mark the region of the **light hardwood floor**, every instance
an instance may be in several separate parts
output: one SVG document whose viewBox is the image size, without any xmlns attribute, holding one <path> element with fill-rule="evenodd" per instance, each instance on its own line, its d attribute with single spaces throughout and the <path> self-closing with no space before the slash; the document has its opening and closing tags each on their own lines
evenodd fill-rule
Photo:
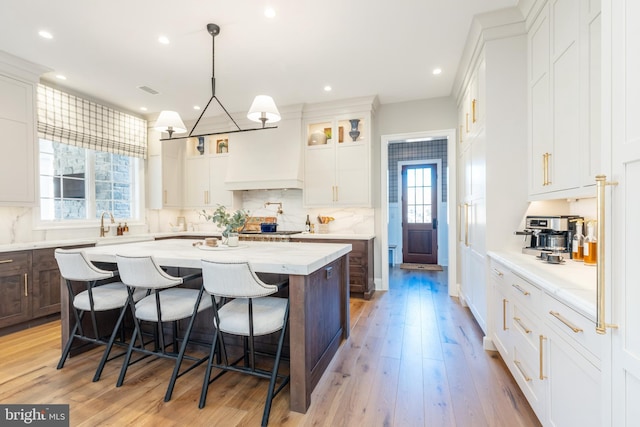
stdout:
<svg viewBox="0 0 640 427">
<path fill-rule="evenodd" d="M 447 294 L 446 272 L 409 271 L 393 268 L 390 272 L 390 291 L 377 293 L 371 301 L 351 299 L 351 337 L 341 347 L 312 396 L 312 405 L 305 415 L 288 411 L 288 386 L 274 401 L 269 424 L 275 426 L 509 426 L 538 426 L 539 422 L 497 353 L 482 350 L 482 333 L 469 312 Z M 162 402 L 173 363 L 167 360 L 146 360 L 131 368 L 122 387 L 114 388 L 120 363 L 116 360 L 108 364 L 99 383 L 91 382 L 100 354 L 100 348 L 71 359 L 61 371 L 55 369 L 60 353 L 59 324 L 55 322 L 0 338 L 0 403 L 65 403 L 70 405 L 70 422 L 72 426 L 126 425 L 199 426 L 251 426 L 260 424 L 267 381 L 229 373 L 211 385 L 206 407 L 200 411 L 197 407 L 203 371 L 198 368 L 179 379 L 171 402 Z"/>
</svg>

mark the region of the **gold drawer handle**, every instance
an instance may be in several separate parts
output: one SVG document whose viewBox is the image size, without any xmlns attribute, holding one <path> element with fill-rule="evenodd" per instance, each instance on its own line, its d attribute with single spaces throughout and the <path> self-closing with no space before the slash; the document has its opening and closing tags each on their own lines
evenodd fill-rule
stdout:
<svg viewBox="0 0 640 427">
<path fill-rule="evenodd" d="M 508 329 L 508 327 L 506 325 L 506 315 L 508 300 L 503 298 L 503 331 L 509 330 Z"/>
<path fill-rule="evenodd" d="M 532 378 L 527 375 L 523 370 L 521 366 L 521 362 L 517 360 L 514 359 L 514 363 L 526 381 L 528 382 L 532 381 Z"/>
<path fill-rule="evenodd" d="M 532 332 L 530 329 L 529 329 L 524 325 L 519 317 L 513 317 L 514 321 L 528 334 Z"/>
<path fill-rule="evenodd" d="M 503 273 L 495 268 L 492 269 L 499 277 L 503 277 L 504 275 Z"/>
<path fill-rule="evenodd" d="M 12 259 L 8 259 L 6 260 L 2 260 L 1 259 L 0 264 L 12 263 L 13 261 Z"/>
<path fill-rule="evenodd" d="M 549 314 L 550 314 L 559 320 L 572 330 L 575 333 L 583 332 L 583 329 L 580 328 L 574 325 L 560 314 L 559 313 L 554 311 L 550 311 Z"/>
<path fill-rule="evenodd" d="M 543 356 L 543 343 L 546 338 L 542 335 L 540 335 L 539 338 L 539 368 L 540 372 L 539 379 L 543 381 L 546 377 L 545 375 L 544 377 Z"/>
<path fill-rule="evenodd" d="M 530 292 L 529 292 L 524 289 L 519 285 L 517 284 L 513 284 L 512 286 L 523 294 L 523 295 L 528 296 L 530 295 Z"/>
<path fill-rule="evenodd" d="M 24 273 L 24 296 L 27 297 L 28 297 L 28 273 Z"/>
</svg>

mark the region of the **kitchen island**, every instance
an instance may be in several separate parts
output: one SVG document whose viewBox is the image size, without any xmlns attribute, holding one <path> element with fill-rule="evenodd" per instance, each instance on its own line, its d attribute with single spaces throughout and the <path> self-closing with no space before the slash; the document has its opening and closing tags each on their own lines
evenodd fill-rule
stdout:
<svg viewBox="0 0 640 427">
<path fill-rule="evenodd" d="M 348 256 L 352 245 L 344 244 L 284 243 L 276 242 L 242 242 L 238 248 L 223 248 L 208 250 L 200 246 L 192 246 L 199 241 L 190 239 L 170 239 L 164 240 L 100 246 L 84 249 L 87 256 L 92 262 L 115 263 L 116 254 L 135 256 L 152 255 L 161 266 L 195 269 L 199 269 L 202 259 L 221 261 L 238 260 L 248 260 L 256 272 L 289 276 L 290 317 L 289 322 L 290 374 L 290 410 L 305 413 L 310 404 L 311 393 L 343 340 L 349 337 L 349 266 Z M 63 286 L 62 299 L 62 335 L 63 346 L 68 338 L 70 321 L 68 294 Z"/>
</svg>

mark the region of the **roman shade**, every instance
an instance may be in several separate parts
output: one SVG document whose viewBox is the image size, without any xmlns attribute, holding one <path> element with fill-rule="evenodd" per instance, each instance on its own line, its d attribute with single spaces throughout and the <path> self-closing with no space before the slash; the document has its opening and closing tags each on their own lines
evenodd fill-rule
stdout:
<svg viewBox="0 0 640 427">
<path fill-rule="evenodd" d="M 38 136 L 42 139 L 100 151 L 136 157 L 146 158 L 147 136 L 147 121 L 140 118 L 61 91 L 45 85 L 39 84 L 38 89 Z"/>
</svg>

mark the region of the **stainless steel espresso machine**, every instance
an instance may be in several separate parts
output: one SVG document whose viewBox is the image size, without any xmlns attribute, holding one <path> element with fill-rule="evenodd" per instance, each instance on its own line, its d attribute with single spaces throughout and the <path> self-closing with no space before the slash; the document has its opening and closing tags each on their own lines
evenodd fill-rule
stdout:
<svg viewBox="0 0 640 427">
<path fill-rule="evenodd" d="M 556 253 L 571 254 L 571 244 L 576 228 L 576 222 L 571 220 L 579 219 L 583 218 L 579 216 L 575 216 L 563 215 L 561 216 L 527 216 L 525 220 L 525 229 L 522 231 L 516 231 L 515 234 L 524 236 L 524 245 L 522 252 L 528 254 L 539 255 L 543 252 Z"/>
</svg>

